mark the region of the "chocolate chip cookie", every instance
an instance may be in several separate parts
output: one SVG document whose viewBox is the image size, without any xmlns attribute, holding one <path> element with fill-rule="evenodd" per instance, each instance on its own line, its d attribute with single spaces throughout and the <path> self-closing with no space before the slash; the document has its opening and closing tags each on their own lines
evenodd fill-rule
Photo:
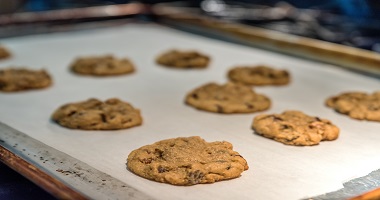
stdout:
<svg viewBox="0 0 380 200">
<path fill-rule="evenodd" d="M 362 92 L 348 92 L 344 93 L 328 98 L 325 102 L 327 106 L 332 108 L 338 112 L 347 115 L 352 118 L 362 120 L 376 121 L 380 121 L 380 91 L 376 91 L 375 93 L 369 94 Z"/>
<path fill-rule="evenodd" d="M 206 68 L 210 62 L 210 58 L 207 56 L 201 53 L 194 51 L 187 51 L 171 50 L 169 51 L 164 53 L 157 57 L 156 62 L 161 65 L 164 66 L 174 68 L 190 69 L 191 68 Z"/>
<path fill-rule="evenodd" d="M 323 119 L 316 117 L 309 116 L 299 111 L 286 111 L 280 114 L 264 114 L 256 116 L 253 121 L 252 127 L 254 131 L 258 134 L 263 136 L 288 145 L 301 146 L 306 146 L 317 145 L 321 141 L 329 141 L 337 139 L 339 134 L 339 128 L 332 124 L 329 120 Z"/>
<path fill-rule="evenodd" d="M 0 60 L 3 59 L 9 58 L 11 55 L 11 53 L 4 47 L 0 46 Z"/>
<path fill-rule="evenodd" d="M 174 185 L 182 185 L 186 186 L 198 184 L 210 183 L 239 177 L 243 171 L 248 170 L 248 166 L 246 161 L 238 152 L 234 151 L 231 143 L 225 141 L 219 142 L 207 142 L 198 136 L 185 137 L 163 140 L 150 145 L 144 146 L 133 151 L 128 155 L 127 164 L 127 168 L 134 173 L 142 177 L 159 182 L 168 183 Z"/>
<path fill-rule="evenodd" d="M 112 98 L 103 102 L 93 98 L 86 101 L 75 103 L 69 103 L 58 108 L 52 115 L 52 119 L 62 126 L 73 129 L 94 130 L 113 130 L 131 128 L 129 127 L 137 126 L 142 124 L 142 118 L 138 109 L 136 109 L 131 105 L 116 98 Z"/>
<path fill-rule="evenodd" d="M 52 80 L 49 74 L 44 70 L 34 70 L 23 68 L 9 68 L 5 69 L 0 69 L 0 91 L 7 92 L 22 91 L 26 90 L 39 89 L 46 88 L 52 84 Z"/>
<path fill-rule="evenodd" d="M 131 73 L 135 71 L 135 68 L 131 61 L 127 58 L 119 59 L 111 55 L 107 55 L 103 56 L 81 57 L 76 59 L 71 65 L 71 70 L 76 73 L 84 75 L 103 76 L 119 75 Z"/>
<path fill-rule="evenodd" d="M 185 101 L 187 104 L 199 109 L 212 112 L 223 113 L 249 113 L 261 111 L 269 109 L 271 102 L 269 98 L 263 95 L 254 92 L 251 87 L 240 84 L 230 82 L 223 85 L 221 85 L 214 83 L 209 83 L 195 89 L 187 94 Z"/>
<path fill-rule="evenodd" d="M 231 81 L 241 83 L 248 85 L 258 85 L 256 86 L 265 85 L 285 85 L 289 83 L 290 81 L 290 77 L 289 73 L 285 70 L 279 69 L 275 69 L 267 66 L 261 65 L 257 66 L 245 66 L 235 67 L 228 71 L 228 77 Z"/>
</svg>

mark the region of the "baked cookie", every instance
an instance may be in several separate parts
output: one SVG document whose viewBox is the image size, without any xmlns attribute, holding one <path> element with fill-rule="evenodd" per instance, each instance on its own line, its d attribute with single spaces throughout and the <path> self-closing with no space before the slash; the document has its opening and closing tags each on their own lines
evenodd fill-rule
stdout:
<svg viewBox="0 0 380 200">
<path fill-rule="evenodd" d="M 164 53 L 157 57 L 156 62 L 159 64 L 163 66 L 175 68 L 181 68 L 185 69 L 196 68 L 204 68 L 208 66 L 210 59 L 209 57 L 198 52 L 194 51 L 187 51 L 171 50 L 169 51 Z"/>
<path fill-rule="evenodd" d="M 134 72 L 135 68 L 131 61 L 127 58 L 119 59 L 116 58 L 111 55 L 101 56 L 83 57 L 77 58 L 71 65 L 71 70 L 76 73 L 84 75 L 103 76 L 117 75 L 128 74 Z"/>
<path fill-rule="evenodd" d="M 248 113 L 266 110 L 269 108 L 271 103 L 269 98 L 263 95 L 254 92 L 251 87 L 240 84 L 230 82 L 223 85 L 219 85 L 215 83 L 209 83 L 200 87 L 199 87 L 187 94 L 185 101 L 187 104 L 192 106 L 198 109 L 204 110 L 212 112 L 223 113 Z"/>
<path fill-rule="evenodd" d="M 241 83 L 248 85 L 285 85 L 289 83 L 290 81 L 290 76 L 288 72 L 286 70 L 276 69 L 267 66 L 261 65 L 257 66 L 247 66 L 235 67 L 228 71 L 228 77 L 231 81 Z"/>
<path fill-rule="evenodd" d="M 9 58 L 11 55 L 11 53 L 4 47 L 0 46 L 0 60 L 3 59 Z"/>
<path fill-rule="evenodd" d="M 52 84 L 52 80 L 49 74 L 44 70 L 34 70 L 23 68 L 8 68 L 0 70 L 0 91 L 9 92 L 28 90 L 46 88 Z"/>
<path fill-rule="evenodd" d="M 280 114 L 264 114 L 256 116 L 253 121 L 252 127 L 254 131 L 258 134 L 263 136 L 288 145 L 301 146 L 306 146 L 317 145 L 321 141 L 329 141 L 337 139 L 339 134 L 339 128 L 334 125 L 328 120 L 309 116 L 299 111 L 286 111 Z"/>
<path fill-rule="evenodd" d="M 338 112 L 347 115 L 352 118 L 362 120 L 376 121 L 380 121 L 380 91 L 376 91 L 375 93 L 369 94 L 362 92 L 349 92 L 340 94 L 336 96 L 331 97 L 326 100 L 326 105 L 332 108 Z"/>
<path fill-rule="evenodd" d="M 120 100 L 116 98 L 109 99 L 103 102 L 93 98 L 86 101 L 75 103 L 69 103 L 58 108 L 52 115 L 52 119 L 62 126 L 69 128 L 75 129 L 92 130 L 109 130 L 124 129 L 143 124 L 142 123 L 142 118 L 139 110 L 134 108 L 128 103 Z"/>
<path fill-rule="evenodd" d="M 175 185 L 182 185 L 186 186 L 198 184 L 210 183 L 239 177 L 243 171 L 248 169 L 247 162 L 238 152 L 234 151 L 231 143 L 225 141 L 208 143 L 197 135 L 192 137 L 185 137 L 163 140 L 150 145 L 147 145 L 133 151 L 128 155 L 127 164 L 127 168 L 134 173 L 142 177 L 159 182 L 167 183 Z"/>
</svg>

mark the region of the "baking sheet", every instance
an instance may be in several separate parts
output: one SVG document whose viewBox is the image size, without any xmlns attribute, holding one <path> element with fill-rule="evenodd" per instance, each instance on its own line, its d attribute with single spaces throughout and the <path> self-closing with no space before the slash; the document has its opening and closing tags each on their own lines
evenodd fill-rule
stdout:
<svg viewBox="0 0 380 200">
<path fill-rule="evenodd" d="M 350 72 L 330 65 L 314 62 L 253 48 L 232 44 L 182 32 L 154 24 L 130 24 L 121 27 L 98 30 L 31 36 L 6 39 L 0 42 L 9 48 L 14 54 L 13 58 L 0 63 L 1 69 L 10 66 L 26 66 L 37 69 L 43 67 L 51 73 L 54 79 L 54 85 L 46 90 L 0 94 L 0 121 L 121 181 L 157 199 L 299 199 L 322 194 L 340 189 L 346 181 L 362 176 L 380 168 L 380 133 L 380 123 L 353 120 L 345 116 L 338 114 L 324 106 L 324 99 L 341 92 L 357 90 L 371 92 L 380 88 L 379 79 Z M 194 109 L 184 104 L 184 98 L 187 92 L 194 88 L 211 81 L 222 83 L 226 82 L 226 72 L 230 67 L 242 64 L 266 64 L 289 70 L 292 76 L 291 85 L 280 87 L 255 87 L 256 92 L 265 94 L 271 98 L 273 104 L 270 110 L 260 113 L 276 113 L 291 109 L 301 110 L 308 114 L 329 119 L 341 128 L 341 135 L 336 141 L 324 142 L 317 146 L 309 147 L 294 147 L 281 144 L 254 134 L 250 127 L 252 119 L 259 113 L 225 115 L 210 113 Z M 218 141 L 225 140 L 231 142 L 236 150 L 246 159 L 250 167 L 240 178 L 211 184 L 181 187 L 158 183 L 141 178 L 126 170 L 125 162 L 129 152 L 144 145 L 168 138 L 193 136 L 197 134 L 208 141 Z M 103 99 L 118 97 L 141 109 L 144 121 L 142 126 L 125 130 L 111 131 L 88 131 L 72 130 L 61 127 L 50 121 L 50 116 L 55 109 L 65 103 L 85 100 L 92 97 Z M 128 56 L 136 65 L 137 69 L 136 73 L 124 76 L 100 78 L 78 76 L 70 73 L 67 66 L 78 56 L 108 54 L 119 56 Z M 160 53 L 171 48 L 188 49 L 195 49 L 210 55 L 212 59 L 210 67 L 203 70 L 176 70 L 157 66 L 153 59 Z"/>
</svg>

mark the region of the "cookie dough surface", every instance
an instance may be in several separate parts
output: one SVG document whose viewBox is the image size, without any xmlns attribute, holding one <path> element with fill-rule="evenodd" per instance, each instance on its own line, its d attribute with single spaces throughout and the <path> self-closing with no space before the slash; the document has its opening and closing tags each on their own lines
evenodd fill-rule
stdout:
<svg viewBox="0 0 380 200">
<path fill-rule="evenodd" d="M 11 55 L 11 53 L 4 47 L 0 46 L 0 60 L 3 59 L 9 58 Z"/>
<path fill-rule="evenodd" d="M 286 70 L 276 69 L 267 66 L 261 65 L 257 66 L 247 66 L 235 67 L 228 71 L 228 77 L 231 81 L 241 83 L 248 85 L 285 85 L 289 83 L 290 81 L 290 76 L 288 72 Z"/>
<path fill-rule="evenodd" d="M 9 92 L 21 91 L 35 89 L 40 89 L 48 87 L 52 84 L 52 80 L 49 74 L 44 70 L 34 70 L 23 68 L 9 68 L 0 70 L 0 91 Z"/>
<path fill-rule="evenodd" d="M 93 98 L 86 101 L 75 103 L 69 103 L 58 108 L 52 115 L 52 119 L 62 126 L 73 129 L 94 130 L 108 130 L 125 129 L 142 124 L 142 118 L 139 110 L 134 108 L 128 103 L 115 98 L 109 99 L 103 102 L 99 100 Z"/>
<path fill-rule="evenodd" d="M 71 70 L 76 73 L 84 75 L 103 76 L 117 75 L 128 74 L 134 72 L 135 68 L 131 61 L 127 58 L 119 59 L 111 55 L 106 55 L 104 56 L 99 56 L 81 57 L 76 59 L 71 65 Z"/>
<path fill-rule="evenodd" d="M 332 108 L 338 112 L 347 115 L 352 118 L 362 120 L 376 121 L 380 121 L 380 91 L 376 91 L 375 93 L 369 94 L 362 92 L 348 92 L 340 94 L 336 96 L 331 97 L 326 100 L 326 105 Z"/>
<path fill-rule="evenodd" d="M 157 63 L 163 66 L 175 68 L 182 68 L 186 69 L 195 68 L 206 68 L 210 62 L 210 58 L 207 56 L 203 54 L 196 51 L 187 51 L 171 50 L 169 51 L 164 53 L 158 56 L 156 60 Z"/>
<path fill-rule="evenodd" d="M 288 145 L 301 146 L 307 146 L 316 145 L 323 141 L 329 141 L 337 139 L 339 134 L 339 128 L 332 124 L 329 120 L 323 119 L 316 117 L 309 116 L 299 111 L 286 111 L 280 114 L 264 114 L 256 116 L 253 121 L 252 127 L 254 131 L 258 134 L 263 136 Z"/>
<path fill-rule="evenodd" d="M 192 91 L 188 93 L 185 100 L 187 104 L 199 109 L 212 112 L 223 113 L 248 113 L 262 111 L 268 109 L 270 106 L 271 102 L 269 98 L 265 96 L 254 92 L 251 87 L 240 84 L 230 82 L 223 85 L 221 85 L 214 83 L 210 83 L 197 88 Z"/>
<path fill-rule="evenodd" d="M 129 155 L 127 161 L 127 168 L 134 173 L 142 177 L 159 182 L 167 183 L 175 185 L 191 185 L 215 182 L 239 177 L 243 171 L 247 170 L 248 166 L 246 161 L 238 152 L 234 151 L 231 143 L 225 141 L 219 142 L 207 142 L 203 139 L 197 136 L 185 137 L 163 140 L 150 145 L 147 145 L 133 151 Z"/>
</svg>

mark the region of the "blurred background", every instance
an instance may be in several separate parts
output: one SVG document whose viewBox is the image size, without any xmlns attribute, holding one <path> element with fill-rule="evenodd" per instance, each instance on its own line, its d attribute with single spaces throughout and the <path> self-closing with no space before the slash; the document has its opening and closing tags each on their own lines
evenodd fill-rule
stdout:
<svg viewBox="0 0 380 200">
<path fill-rule="evenodd" d="M 272 6 L 279 2 L 287 2 L 298 8 L 307 8 L 327 10 L 333 11 L 339 13 L 357 17 L 380 17 L 380 2 L 377 0 L 307 0 L 309 1 L 301 0 L 288 0 L 284 1 L 276 0 L 236 0 L 234 1 L 224 1 L 231 4 L 235 3 L 237 4 L 242 3 L 251 4 Z M 121 4 L 133 2 L 137 2 L 153 4 L 163 2 L 174 2 L 167 0 L 165 1 L 151 0 L 131 1 L 123 0 L 0 0 L 0 4 L 1 12 L 30 11 L 37 11 L 55 9 L 90 6 L 97 5 Z M 187 1 L 191 2 L 194 6 L 199 5 L 204 1 L 201 0 Z"/>
<path fill-rule="evenodd" d="M 380 52 L 380 0 L 289 0 L 285 1 L 273 0 L 237 0 L 233 1 L 215 0 L 195 0 L 193 1 L 181 1 L 187 3 L 185 5 L 198 10 L 203 14 L 221 19 L 288 33 L 356 47 L 373 51 Z M 115 5 L 135 2 L 155 5 L 153 4 L 165 2 L 169 4 L 174 1 L 143 0 L 139 1 L 113 0 L 104 1 L 100 0 L 0 0 L 0 15 L 10 15 L 15 13 L 28 12 L 37 12 L 53 10 L 76 8 L 83 8 L 93 6 Z M 0 27 L 0 37 L 4 37 L 10 34 L 1 34 L 1 28 Z"/>
</svg>

